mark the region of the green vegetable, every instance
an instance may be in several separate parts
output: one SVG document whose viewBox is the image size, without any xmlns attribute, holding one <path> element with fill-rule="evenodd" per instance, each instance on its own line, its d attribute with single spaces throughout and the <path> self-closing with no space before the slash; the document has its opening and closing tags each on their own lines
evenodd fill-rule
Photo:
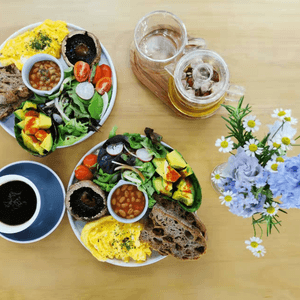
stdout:
<svg viewBox="0 0 300 300">
<path fill-rule="evenodd" d="M 97 172 L 97 181 L 104 183 L 108 183 L 112 184 L 113 183 L 117 183 L 118 177 L 119 176 L 115 176 L 119 174 L 119 172 L 118 172 L 111 174 L 106 173 L 100 168 Z"/>
<path fill-rule="evenodd" d="M 116 135 L 116 132 L 118 127 L 115 125 L 112 129 L 109 134 L 109 137 L 107 138 L 110 138 Z"/>
<path fill-rule="evenodd" d="M 103 100 L 101 96 L 98 92 L 95 92 L 94 95 L 90 101 L 90 103 L 88 107 L 88 111 L 89 111 L 91 117 L 97 120 L 100 120 L 100 118 L 103 108 Z"/>
<path fill-rule="evenodd" d="M 111 190 L 116 184 L 102 183 L 104 182 L 98 181 L 97 179 L 92 181 L 94 182 L 94 183 L 100 186 L 101 189 L 107 192 L 110 192 Z"/>
<path fill-rule="evenodd" d="M 150 139 L 146 137 L 141 143 L 141 145 L 145 147 L 148 150 L 149 154 L 153 155 L 157 158 L 165 158 L 168 152 L 167 150 L 161 143 L 157 144 L 153 144 L 151 140 Z"/>
<path fill-rule="evenodd" d="M 156 200 L 151 197 L 148 197 L 148 206 L 149 208 L 153 208 L 154 204 L 155 206 Z"/>
<path fill-rule="evenodd" d="M 29 45 L 33 50 L 43 50 L 47 47 L 49 47 L 52 41 L 52 39 L 46 34 L 41 31 L 40 30 L 36 38 L 35 36 L 30 42 Z"/>
<path fill-rule="evenodd" d="M 124 133 L 123 135 L 128 137 L 128 141 L 130 144 L 131 148 L 135 149 L 139 149 L 143 147 L 142 142 L 145 138 L 140 135 L 141 134 L 135 133 L 131 134 L 127 133 Z"/>
<path fill-rule="evenodd" d="M 71 66 L 69 67 L 68 68 L 64 70 L 64 78 L 71 77 L 72 77 L 73 73 L 73 69 L 75 69 Z"/>
<path fill-rule="evenodd" d="M 93 79 L 96 73 L 96 70 L 97 66 L 95 63 L 92 67 L 91 74 L 89 82 L 93 82 Z"/>
</svg>

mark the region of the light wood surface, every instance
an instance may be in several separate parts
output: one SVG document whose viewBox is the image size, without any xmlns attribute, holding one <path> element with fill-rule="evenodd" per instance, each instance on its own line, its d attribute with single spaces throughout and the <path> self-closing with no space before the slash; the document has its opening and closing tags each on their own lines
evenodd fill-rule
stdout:
<svg viewBox="0 0 300 300">
<path fill-rule="evenodd" d="M 130 0 L 90 1 L 0 0 L 0 43 L 17 30 L 23 27 L 49 18 L 53 20 L 61 19 L 89 30 L 99 38 L 110 54 L 117 70 L 118 88 L 116 102 L 111 114 L 100 131 L 81 144 L 64 149 L 59 149 L 44 159 L 35 158 L 23 150 L 7 132 L 0 127 L 0 168 L 18 160 L 33 160 L 47 165 L 57 173 L 66 187 L 74 167 L 80 158 L 91 148 L 106 138 L 114 125 L 118 125 L 118 132 L 142 132 L 146 126 L 153 128 L 164 137 L 164 141 L 179 150 L 194 169 L 203 189 L 203 202 L 198 214 L 207 226 L 209 238 L 207 254 L 197 261 L 185 262 L 169 257 L 155 264 L 141 268 L 123 268 L 97 261 L 77 240 L 65 215 L 60 225 L 50 236 L 36 243 L 24 245 L 0 239 L 0 299 L 85 299 L 233 299 L 300 299 L 299 281 L 300 275 L 300 210 L 289 210 L 287 216 L 282 216 L 283 224 L 280 234 L 274 232 L 269 238 L 263 237 L 267 252 L 266 257 L 257 259 L 245 247 L 244 241 L 253 235 L 251 221 L 232 215 L 220 202 L 210 183 L 210 172 L 217 165 L 226 160 L 229 156 L 219 153 L 214 144 L 216 139 L 227 133 L 224 122 L 220 117 L 226 113 L 222 110 L 209 119 L 195 121 L 179 118 L 137 80 L 130 68 L 129 53 L 134 28 L 139 19 L 151 10 L 169 10 L 183 20 L 190 36 L 205 38 L 209 48 L 219 53 L 228 64 L 231 74 L 231 81 L 246 88 L 245 102 L 252 105 L 254 114 L 263 122 L 260 135 L 267 132 L 266 124 L 273 123 L 270 116 L 274 108 L 291 108 L 294 117 L 300 119 L 299 101 L 300 97 L 299 81 L 300 77 L 300 5 L 298 0 L 268 0 L 262 1 L 211 0 L 146 1 Z M 299 147 L 291 151 L 289 155 L 299 155 Z"/>
</svg>

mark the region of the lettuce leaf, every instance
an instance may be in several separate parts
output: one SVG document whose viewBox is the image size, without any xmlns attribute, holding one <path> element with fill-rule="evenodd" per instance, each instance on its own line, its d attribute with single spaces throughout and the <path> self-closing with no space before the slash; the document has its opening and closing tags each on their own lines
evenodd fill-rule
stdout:
<svg viewBox="0 0 300 300">
<path fill-rule="evenodd" d="M 157 158 L 165 158 L 168 152 L 167 150 L 161 143 L 157 144 L 153 144 L 151 140 L 150 139 L 146 137 L 141 143 L 143 147 L 144 146 L 148 151 L 150 155 L 151 154 L 155 156 Z"/>
<path fill-rule="evenodd" d="M 123 135 L 128 137 L 128 141 L 130 144 L 131 148 L 135 149 L 139 149 L 143 147 L 142 142 L 145 138 L 140 135 L 141 134 L 135 133 L 132 134 L 128 133 L 124 133 Z"/>
<path fill-rule="evenodd" d="M 90 114 L 91 117 L 97 120 L 100 120 L 100 118 L 103 108 L 104 103 L 103 99 L 99 93 L 97 92 L 95 92 L 94 95 L 90 101 L 88 108 L 88 110 Z"/>
</svg>

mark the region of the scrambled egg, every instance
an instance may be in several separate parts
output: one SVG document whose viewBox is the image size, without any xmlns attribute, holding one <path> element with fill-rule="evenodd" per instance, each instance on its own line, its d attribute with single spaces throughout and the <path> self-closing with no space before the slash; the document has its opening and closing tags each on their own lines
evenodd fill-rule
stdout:
<svg viewBox="0 0 300 300">
<path fill-rule="evenodd" d="M 85 246 L 89 249 L 93 256 L 97 258 L 100 261 L 104 261 L 115 258 L 121 259 L 125 262 L 129 262 L 130 258 L 138 262 L 146 261 L 147 255 L 151 256 L 151 251 L 148 243 L 140 242 L 139 237 L 140 233 L 143 228 L 142 224 L 138 223 L 139 222 L 128 224 L 117 222 L 112 216 L 107 216 L 98 220 L 87 223 L 84 227 L 81 234 L 81 239 Z"/>
<path fill-rule="evenodd" d="M 23 65 L 28 58 L 36 54 L 41 53 L 49 54 L 57 58 L 61 57 L 60 56 L 61 48 L 61 43 L 65 36 L 69 33 L 66 22 L 60 21 L 45 20 L 42 24 L 30 31 L 26 31 L 26 32 L 18 36 L 13 39 L 7 41 L 3 48 L 0 51 L 0 61 L 3 66 L 6 66 L 10 64 L 15 64 L 19 70 L 22 70 Z"/>
</svg>

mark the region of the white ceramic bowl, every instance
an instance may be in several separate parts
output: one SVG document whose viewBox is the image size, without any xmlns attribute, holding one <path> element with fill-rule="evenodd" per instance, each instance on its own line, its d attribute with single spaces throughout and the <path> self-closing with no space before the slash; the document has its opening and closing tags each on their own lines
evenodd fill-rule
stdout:
<svg viewBox="0 0 300 300">
<path fill-rule="evenodd" d="M 138 186 L 133 183 L 126 181 L 122 180 L 121 179 L 115 187 L 110 191 L 107 200 L 107 205 L 109 213 L 113 216 L 113 218 L 120 222 L 125 223 L 133 223 L 138 221 L 146 214 L 148 207 L 148 197 L 146 193 L 144 191 L 143 194 L 145 198 L 145 206 L 142 212 L 137 217 L 130 219 L 123 218 L 117 215 L 112 208 L 111 204 L 112 196 L 116 189 L 124 185 L 127 185 Z"/>
<path fill-rule="evenodd" d="M 36 54 L 29 58 L 25 63 L 22 69 L 22 79 L 25 85 L 31 90 L 35 93 L 41 96 L 45 96 L 50 95 L 59 89 L 64 79 L 64 69 L 60 61 L 53 56 L 48 54 Z M 53 87 L 53 89 L 46 91 L 39 90 L 32 87 L 29 81 L 29 74 L 32 67 L 35 63 L 41 61 L 45 61 L 43 60 L 47 60 L 55 62 L 59 67 L 61 72 L 61 76 L 60 80 L 57 85 Z"/>
<path fill-rule="evenodd" d="M 38 190 L 32 181 L 31 181 L 24 176 L 12 174 L 14 175 L 5 175 L 0 177 L 0 185 L 13 181 L 21 181 L 29 185 L 33 190 L 35 194 L 37 202 L 36 207 L 36 209 L 33 215 L 29 220 L 22 224 L 18 225 L 9 225 L 4 223 L 0 221 L 0 232 L 5 233 L 9 233 L 11 234 L 20 232 L 28 228 L 36 219 L 40 211 L 41 205 L 41 199 L 40 194 Z"/>
</svg>

